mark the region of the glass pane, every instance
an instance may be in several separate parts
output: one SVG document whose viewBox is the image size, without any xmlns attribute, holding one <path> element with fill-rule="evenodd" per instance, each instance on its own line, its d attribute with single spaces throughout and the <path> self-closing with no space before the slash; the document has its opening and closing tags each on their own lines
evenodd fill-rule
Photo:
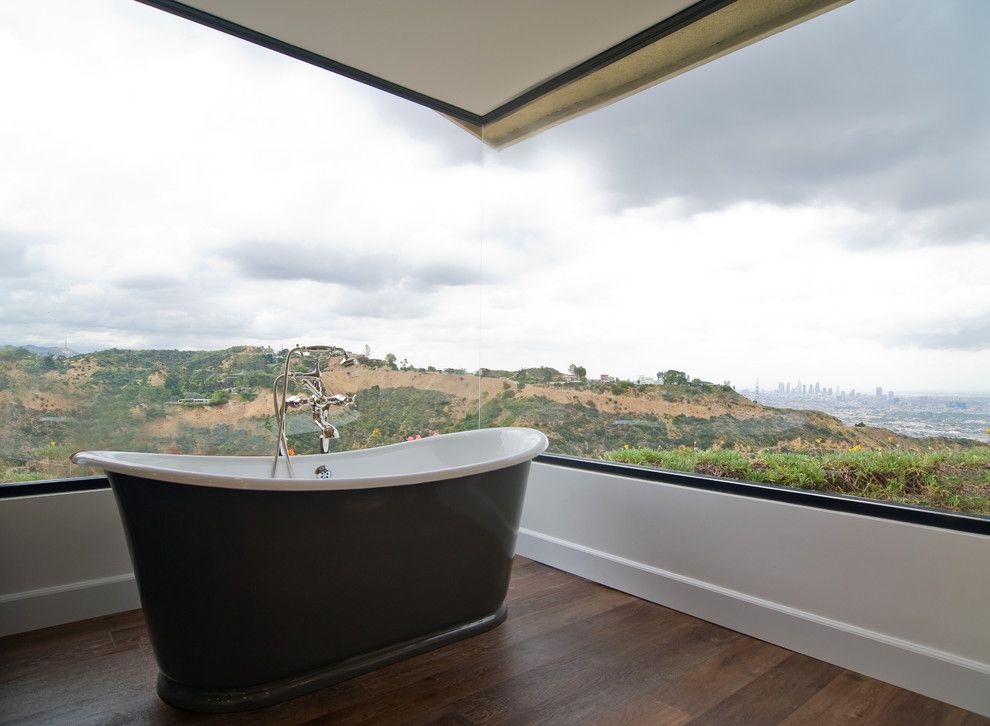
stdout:
<svg viewBox="0 0 990 726">
<path fill-rule="evenodd" d="M 135 2 L 6 4 L 0 10 L 0 63 L 7 69 L 0 135 L 0 277 L 0 380 L 0 480 L 51 478 L 85 473 L 68 464 L 69 453 L 82 449 L 118 449 L 199 453 L 271 454 L 273 447 L 271 386 L 287 349 L 297 343 L 340 345 L 360 361 L 348 369 L 327 366 L 326 393 L 355 395 L 357 407 L 334 418 L 341 436 L 333 450 L 384 444 L 451 428 L 469 411 L 476 422 L 477 388 L 475 381 L 438 384 L 429 368 L 477 369 L 480 205 L 480 142 L 435 112 Z M 320 434 L 309 415 L 290 419 L 290 443 L 297 453 L 316 451 Z"/>
<path fill-rule="evenodd" d="M 983 34 L 990 8 L 980 3 L 877 0 L 849 5 L 498 153 L 486 152 L 485 271 L 498 282 L 485 297 L 484 331 L 483 425 L 534 425 L 549 434 L 552 452 L 990 514 L 990 335 L 990 207 L 990 96 L 984 91 L 990 51 Z"/>
</svg>

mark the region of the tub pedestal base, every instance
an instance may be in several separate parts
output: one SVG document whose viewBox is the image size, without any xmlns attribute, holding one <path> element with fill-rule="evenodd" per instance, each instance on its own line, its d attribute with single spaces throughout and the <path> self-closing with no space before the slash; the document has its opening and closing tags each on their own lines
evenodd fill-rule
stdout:
<svg viewBox="0 0 990 726">
<path fill-rule="evenodd" d="M 240 689 L 211 690 L 179 683 L 159 672 L 157 683 L 157 692 L 161 699 L 172 706 L 192 711 L 214 713 L 244 711 L 266 707 L 292 699 L 383 667 L 392 663 L 430 651 L 491 629 L 503 622 L 507 615 L 507 607 L 503 603 L 495 612 L 476 620 L 390 646 L 290 678 Z"/>
</svg>

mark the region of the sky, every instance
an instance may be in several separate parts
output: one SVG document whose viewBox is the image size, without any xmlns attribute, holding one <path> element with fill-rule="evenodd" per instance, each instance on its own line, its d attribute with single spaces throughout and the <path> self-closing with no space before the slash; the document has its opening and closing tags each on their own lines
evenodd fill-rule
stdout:
<svg viewBox="0 0 990 726">
<path fill-rule="evenodd" d="M 0 145 L 0 342 L 97 348 L 216 348 L 241 344 L 332 343 L 438 367 L 586 366 L 589 373 L 634 377 L 672 368 L 742 388 L 798 380 L 861 390 L 990 392 L 990 97 L 983 77 L 990 55 L 979 34 L 990 19 L 990 6 L 977 0 L 861 0 L 497 153 L 432 111 L 130 0 L 0 4 L 0 67 L 6 68 Z"/>
</svg>

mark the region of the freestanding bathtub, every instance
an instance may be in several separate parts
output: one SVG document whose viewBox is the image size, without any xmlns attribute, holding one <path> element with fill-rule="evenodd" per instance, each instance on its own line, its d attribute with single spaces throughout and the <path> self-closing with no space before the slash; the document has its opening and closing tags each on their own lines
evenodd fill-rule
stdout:
<svg viewBox="0 0 990 726">
<path fill-rule="evenodd" d="M 274 704 L 495 627 L 506 617 L 505 600 L 530 461 L 547 448 L 547 437 L 532 429 L 502 428 L 455 433 L 366 450 L 280 459 L 277 475 L 272 477 L 272 457 L 195 456 L 93 451 L 73 454 L 73 461 L 106 470 L 122 516 L 150 637 L 159 667 L 158 694 L 168 704 L 196 711 L 237 711 Z"/>
</svg>

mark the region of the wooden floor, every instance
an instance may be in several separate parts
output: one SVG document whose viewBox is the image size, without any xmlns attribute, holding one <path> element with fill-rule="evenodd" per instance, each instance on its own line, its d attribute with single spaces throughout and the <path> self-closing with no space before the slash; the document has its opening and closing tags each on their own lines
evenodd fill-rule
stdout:
<svg viewBox="0 0 990 726">
<path fill-rule="evenodd" d="M 510 587 L 508 620 L 495 630 L 278 706 L 247 714 L 208 716 L 176 710 L 162 703 L 153 692 L 157 671 L 140 610 L 0 639 L 0 723 L 89 724 L 271 723 L 416 724 L 704 724 L 789 725 L 858 724 L 923 725 L 990 724 L 982 717 L 670 610 L 519 557 Z"/>
</svg>

